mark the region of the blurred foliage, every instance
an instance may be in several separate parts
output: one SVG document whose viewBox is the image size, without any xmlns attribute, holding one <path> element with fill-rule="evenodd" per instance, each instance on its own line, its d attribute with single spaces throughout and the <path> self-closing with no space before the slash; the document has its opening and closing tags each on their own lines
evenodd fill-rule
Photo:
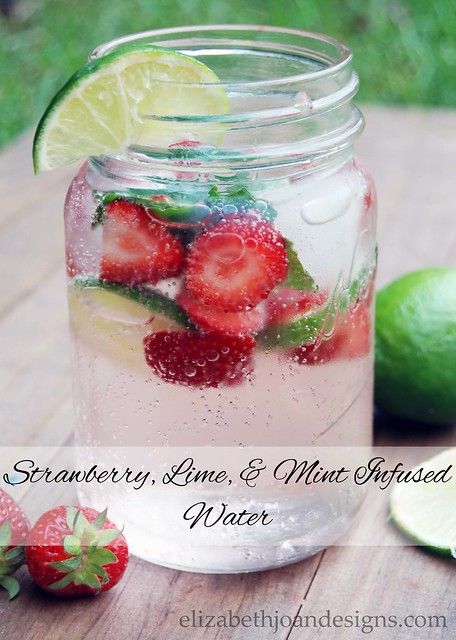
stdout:
<svg viewBox="0 0 456 640">
<path fill-rule="evenodd" d="M 6 142 L 28 125 L 35 122 L 54 93 L 74 70 L 84 62 L 89 51 L 96 45 L 121 34 L 166 26 L 206 23 L 262 23 L 325 32 L 347 42 L 354 50 L 356 67 L 361 77 L 360 100 L 386 103 L 456 106 L 456 13 L 454 0 L 16 0 L 15 10 L 9 20 L 0 16 L 0 106 L 1 112 L 0 145 Z"/>
</svg>

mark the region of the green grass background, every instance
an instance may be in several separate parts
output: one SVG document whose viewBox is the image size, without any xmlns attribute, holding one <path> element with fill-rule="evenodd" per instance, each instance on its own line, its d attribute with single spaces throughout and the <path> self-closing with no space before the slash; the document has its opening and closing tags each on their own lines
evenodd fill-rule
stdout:
<svg viewBox="0 0 456 640">
<path fill-rule="evenodd" d="M 390 104 L 406 104 L 456 106 L 456 0 L 16 0 L 16 9 L 10 19 L 0 17 L 0 145 L 4 145 L 26 127 L 36 122 L 51 97 L 73 71 L 83 63 L 89 51 L 97 44 L 125 33 L 167 26 L 206 23 L 259 23 L 322 31 L 346 41 L 354 49 L 356 66 L 361 78 L 360 100 Z"/>
</svg>

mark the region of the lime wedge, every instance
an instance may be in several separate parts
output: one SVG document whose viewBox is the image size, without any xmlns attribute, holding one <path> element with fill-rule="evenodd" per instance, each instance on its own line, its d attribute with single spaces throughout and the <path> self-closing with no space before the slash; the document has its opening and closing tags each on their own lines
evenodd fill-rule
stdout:
<svg viewBox="0 0 456 640">
<path fill-rule="evenodd" d="M 182 329 L 182 322 L 177 305 L 163 294 L 157 293 L 143 294 L 136 290 L 125 288 L 120 285 L 105 285 L 100 281 L 93 279 L 85 281 L 77 281 L 69 287 L 68 295 L 71 325 L 75 336 L 90 348 L 129 369 L 147 369 L 143 349 L 143 338 L 150 333 L 156 331 Z"/>
<path fill-rule="evenodd" d="M 448 478 L 453 478 L 448 482 L 432 482 L 426 483 L 420 482 L 398 483 L 394 488 L 391 495 L 390 504 L 391 516 L 396 525 L 409 537 L 419 544 L 425 546 L 435 552 L 445 555 L 456 557 L 456 448 L 451 448 L 435 456 L 415 469 L 423 468 L 425 472 L 432 470 L 438 471 L 452 465 Z"/>
<path fill-rule="evenodd" d="M 126 45 L 106 55 L 89 62 L 74 74 L 52 100 L 38 125 L 33 146 L 33 157 L 35 172 L 51 169 L 71 163 L 87 156 L 118 152 L 133 144 L 169 145 L 189 135 L 189 123 L 154 120 L 154 116 L 168 117 L 183 116 L 215 116 L 227 113 L 229 109 L 228 98 L 215 73 L 199 61 L 179 53 L 144 45 Z M 220 132 L 220 123 L 206 124 L 196 122 L 190 133 L 204 143 L 210 143 Z"/>
</svg>

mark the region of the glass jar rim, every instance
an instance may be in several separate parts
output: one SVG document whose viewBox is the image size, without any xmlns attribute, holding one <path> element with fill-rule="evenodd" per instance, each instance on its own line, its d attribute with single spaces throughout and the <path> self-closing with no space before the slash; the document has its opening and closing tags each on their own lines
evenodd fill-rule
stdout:
<svg viewBox="0 0 456 640">
<path fill-rule="evenodd" d="M 329 75 L 338 74 L 351 64 L 353 56 L 351 49 L 341 41 L 328 35 L 317 32 L 264 25 L 233 24 L 183 26 L 144 31 L 119 37 L 97 46 L 90 54 L 89 60 L 94 60 L 114 52 L 118 47 L 143 41 L 160 47 L 177 48 L 190 45 L 198 40 L 203 44 L 225 43 L 234 41 L 230 35 L 239 34 L 253 36 L 253 39 L 242 38 L 236 42 L 269 45 L 270 50 L 274 51 L 274 45 L 284 53 L 299 55 L 317 55 L 319 60 L 324 66 L 317 70 L 307 71 L 265 80 L 243 80 L 196 83 L 177 82 L 173 80 L 160 80 L 161 83 L 170 85 L 177 84 L 185 86 L 228 86 L 232 88 L 239 87 L 243 89 L 266 88 L 270 87 L 276 90 L 282 85 L 298 84 L 323 79 Z M 219 34 L 226 37 L 209 40 L 210 35 Z M 274 40 L 268 42 L 268 38 L 276 36 Z M 291 42 L 284 42 L 287 38 Z"/>
<path fill-rule="evenodd" d="M 174 152 L 170 156 L 170 149 L 182 140 L 201 141 L 203 149 L 189 147 L 185 151 L 186 160 L 210 167 L 239 167 L 240 163 L 247 168 L 276 164 L 293 164 L 312 155 L 329 153 L 351 145 L 363 128 L 363 117 L 351 102 L 358 89 L 358 77 L 352 66 L 353 55 L 349 47 L 336 39 L 319 33 L 271 26 L 224 24 L 220 25 L 183 26 L 149 31 L 123 36 L 101 45 L 92 52 L 90 60 L 98 59 L 131 44 L 173 50 L 202 61 L 220 78 L 219 82 L 191 83 L 162 79 L 157 83 L 174 87 L 223 87 L 230 100 L 230 111 L 216 115 L 160 115 L 153 113 L 141 113 L 141 119 L 152 127 L 160 127 L 161 133 L 171 130 L 172 136 L 160 135 L 158 139 L 134 140 L 127 153 L 129 162 L 159 163 L 162 167 L 179 161 Z"/>
</svg>

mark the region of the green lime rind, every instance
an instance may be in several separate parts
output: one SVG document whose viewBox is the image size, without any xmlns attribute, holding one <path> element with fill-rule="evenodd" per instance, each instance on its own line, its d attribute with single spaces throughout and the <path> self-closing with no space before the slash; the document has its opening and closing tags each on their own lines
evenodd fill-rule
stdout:
<svg viewBox="0 0 456 640">
<path fill-rule="evenodd" d="M 281 283 L 280 287 L 287 287 L 298 290 L 305 291 L 316 291 L 318 288 L 315 282 L 309 273 L 305 270 L 291 241 L 285 238 L 285 244 L 288 260 L 288 275 L 285 281 Z"/>
<path fill-rule="evenodd" d="M 150 292 L 143 289 L 132 287 L 127 287 L 123 285 L 109 282 L 96 278 L 91 278 L 77 277 L 71 282 L 74 286 L 82 289 L 87 288 L 100 288 L 126 298 L 136 303 L 141 305 L 151 311 L 162 315 L 184 327 L 192 326 L 187 315 L 179 305 L 173 300 L 164 294 L 157 292 Z"/>
<path fill-rule="evenodd" d="M 366 267 L 360 270 L 359 276 L 345 290 L 339 291 L 337 287 L 332 297 L 323 307 L 319 307 L 315 312 L 307 314 L 288 324 L 281 324 L 269 326 L 259 333 L 257 337 L 257 342 L 266 348 L 276 348 L 280 347 L 287 348 L 313 343 L 323 331 L 330 331 L 338 316 L 346 313 L 349 307 L 366 292 L 373 271 Z"/>
<path fill-rule="evenodd" d="M 286 325 L 275 325 L 267 328 L 260 332 L 257 337 L 257 342 L 266 348 L 291 347 L 315 342 L 325 322 L 329 310 L 325 307 L 318 312 L 301 317 L 300 319 Z"/>
<path fill-rule="evenodd" d="M 110 64 L 115 63 L 126 54 L 138 51 L 165 50 L 151 45 L 140 45 L 133 43 L 120 46 L 112 52 L 88 62 L 74 73 L 54 96 L 46 109 L 37 126 L 34 136 L 32 154 L 34 171 L 37 175 L 40 169 L 40 164 L 39 160 L 41 141 L 50 116 L 69 94 L 74 91 L 91 75 L 102 69 L 106 69 Z"/>
<path fill-rule="evenodd" d="M 123 200 L 144 206 L 151 214 L 154 217 L 165 222 L 186 223 L 193 223 L 203 221 L 211 214 L 207 207 L 197 204 L 185 203 L 181 203 L 174 201 L 151 201 L 150 197 L 154 195 L 163 195 L 158 193 L 150 193 L 149 197 L 129 193 L 115 192 L 95 192 L 94 195 L 98 203 L 94 217 L 92 221 L 92 227 L 104 222 L 105 214 L 105 208 L 112 202 L 119 199 Z"/>
<path fill-rule="evenodd" d="M 168 60 L 174 60 L 179 68 L 176 73 L 176 84 L 198 84 L 203 87 L 207 85 L 208 89 L 203 88 L 198 96 L 198 109 L 201 103 L 203 115 L 207 109 L 209 114 L 227 113 L 229 106 L 229 101 L 223 89 L 213 88 L 218 86 L 219 80 L 216 74 L 199 61 L 172 50 L 142 43 L 127 43 L 101 57 L 91 60 L 75 72 L 51 100 L 36 129 L 33 144 L 33 163 L 35 172 L 71 163 L 89 155 L 99 155 L 123 150 L 132 142 L 130 138 L 132 121 L 131 104 L 136 98 L 130 93 L 126 94 L 123 75 L 129 66 L 134 70 L 135 64 L 147 61 L 153 66 L 155 60 L 159 65 L 165 61 L 169 69 L 166 80 L 172 82 L 173 65 Z M 167 116 L 175 116 L 171 103 Z M 179 104 L 189 104 L 188 98 L 183 98 Z M 162 114 L 164 100 L 158 103 Z M 191 104 L 190 116 L 195 104 Z M 67 111 L 71 101 L 69 117 Z M 63 112 L 65 117 L 59 120 Z M 91 91 L 96 86 L 97 92 Z M 95 85 L 102 80 L 101 85 Z"/>
<path fill-rule="evenodd" d="M 450 425 L 456 423 L 456 269 L 430 268 L 406 274 L 378 292 L 376 299 L 375 382 L 375 397 L 377 406 L 389 413 L 406 419 L 432 425 Z"/>
<path fill-rule="evenodd" d="M 432 470 L 436 472 L 447 468 L 451 465 L 449 481 L 436 483 L 413 482 L 396 484 L 391 493 L 390 500 L 390 512 L 392 520 L 399 530 L 414 543 L 432 552 L 442 556 L 456 558 L 456 448 L 451 448 L 440 453 L 412 470 L 412 474 L 422 467 L 425 473 Z"/>
<path fill-rule="evenodd" d="M 429 551 L 440 556 L 455 558 L 456 556 L 456 548 L 446 547 L 440 547 L 431 543 L 427 540 L 412 532 L 398 521 L 396 514 L 390 511 L 391 518 L 395 525 L 401 533 L 418 546 L 426 548 Z"/>
</svg>

